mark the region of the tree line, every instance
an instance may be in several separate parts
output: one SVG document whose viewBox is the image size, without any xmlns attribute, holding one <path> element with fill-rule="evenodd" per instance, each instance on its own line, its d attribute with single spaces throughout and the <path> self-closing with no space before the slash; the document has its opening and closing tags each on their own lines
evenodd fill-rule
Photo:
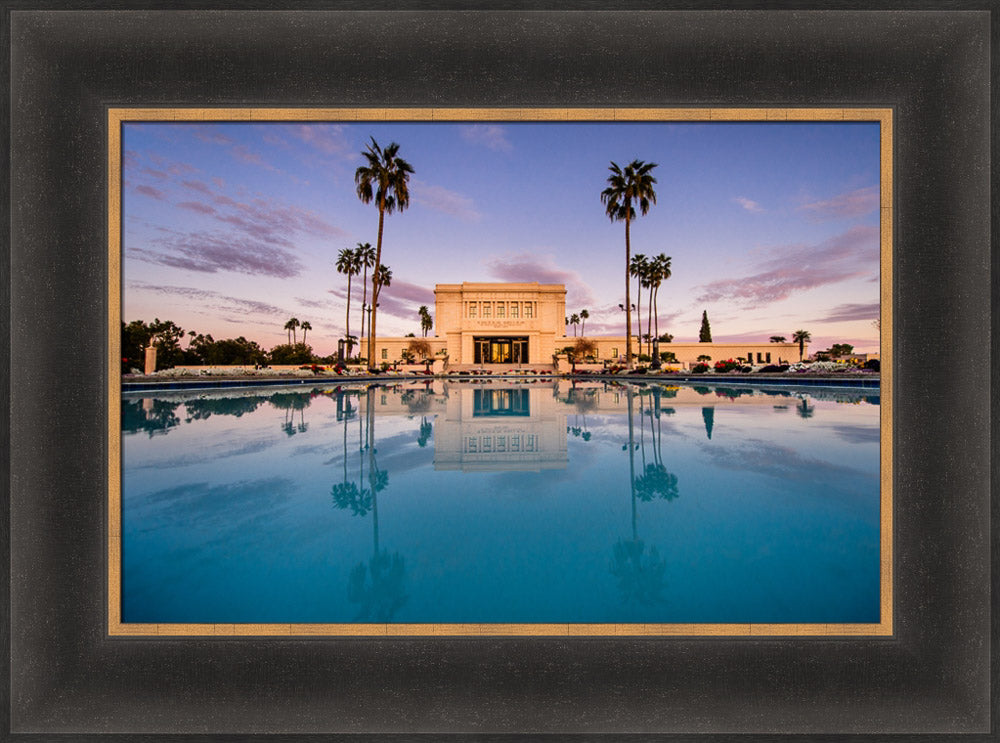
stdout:
<svg viewBox="0 0 1000 743">
<path fill-rule="evenodd" d="M 302 341 L 295 340 L 266 350 L 257 343 L 242 336 L 217 340 L 210 335 L 185 330 L 172 321 L 155 318 L 152 323 L 136 320 L 121 324 L 121 355 L 122 373 L 129 373 L 134 369 L 144 370 L 146 348 L 152 346 L 157 350 L 157 370 L 188 365 L 251 365 L 255 366 L 321 363 L 333 363 L 333 357 L 316 357 L 311 346 L 305 344 L 305 330 L 312 329 L 309 323 L 286 324 L 284 329 L 302 328 L 304 332 Z M 186 346 L 181 345 L 186 340 Z"/>
</svg>

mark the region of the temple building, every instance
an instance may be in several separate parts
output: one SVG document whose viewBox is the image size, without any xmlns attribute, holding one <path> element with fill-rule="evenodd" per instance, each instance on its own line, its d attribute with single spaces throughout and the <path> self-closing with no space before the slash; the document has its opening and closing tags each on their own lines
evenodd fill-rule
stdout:
<svg viewBox="0 0 1000 743">
<path fill-rule="evenodd" d="M 578 338 L 566 335 L 566 288 L 562 284 L 518 283 L 465 283 L 459 284 L 438 284 L 435 288 L 434 336 L 426 338 L 434 355 L 446 355 L 449 366 L 463 365 L 552 366 L 556 352 L 575 343 Z M 689 368 L 698 362 L 699 356 L 709 356 L 712 362 L 733 358 L 741 358 L 755 364 L 784 363 L 799 361 L 799 346 L 794 343 L 771 343 L 765 342 L 731 343 L 659 343 L 660 352 L 673 352 L 681 368 Z M 377 337 L 374 363 L 396 363 L 402 360 L 409 344 L 416 339 L 409 337 Z M 586 336 L 596 345 L 595 362 L 624 362 L 626 336 Z M 639 338 L 633 337 L 633 354 L 639 354 Z M 361 340 L 361 356 L 367 355 L 367 341 Z"/>
</svg>

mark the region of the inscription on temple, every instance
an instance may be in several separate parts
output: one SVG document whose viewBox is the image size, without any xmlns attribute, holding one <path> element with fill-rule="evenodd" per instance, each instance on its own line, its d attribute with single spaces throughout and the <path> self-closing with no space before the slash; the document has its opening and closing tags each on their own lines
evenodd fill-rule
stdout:
<svg viewBox="0 0 1000 743">
<path fill-rule="evenodd" d="M 525 320 L 518 320 L 480 320 L 475 323 L 476 327 L 485 328 L 502 329 L 523 328 L 525 324 Z"/>
</svg>

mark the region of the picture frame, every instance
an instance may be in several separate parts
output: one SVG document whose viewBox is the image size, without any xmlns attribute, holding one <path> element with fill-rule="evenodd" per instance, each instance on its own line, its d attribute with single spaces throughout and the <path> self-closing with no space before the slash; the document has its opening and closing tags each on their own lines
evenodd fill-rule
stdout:
<svg viewBox="0 0 1000 743">
<path fill-rule="evenodd" d="M 559 734 L 563 736 L 789 734 L 991 734 L 990 593 L 990 476 L 997 481 L 988 443 L 995 416 L 982 405 L 990 354 L 997 369 L 996 340 L 986 349 L 991 320 L 988 151 L 990 142 L 989 67 L 990 12 L 637 11 L 611 15 L 580 6 L 549 11 L 402 11 L 379 13 L 350 8 L 334 12 L 9 10 L 11 100 L 10 491 L 10 735 L 281 734 L 379 739 L 429 733 L 463 736 Z M 389 105 L 587 104 L 823 105 L 844 102 L 893 108 L 895 144 L 894 366 L 895 621 L 890 638 L 767 638 L 117 638 L 106 635 L 105 475 L 107 360 L 101 330 L 106 327 L 105 111 L 114 105 Z M 964 363 L 949 365 L 948 396 L 940 395 L 941 377 L 920 351 L 931 328 L 950 328 L 945 346 Z M 948 243 L 948 273 L 940 273 L 941 243 Z M 44 327 L 45 344 L 32 343 L 31 326 Z"/>
</svg>

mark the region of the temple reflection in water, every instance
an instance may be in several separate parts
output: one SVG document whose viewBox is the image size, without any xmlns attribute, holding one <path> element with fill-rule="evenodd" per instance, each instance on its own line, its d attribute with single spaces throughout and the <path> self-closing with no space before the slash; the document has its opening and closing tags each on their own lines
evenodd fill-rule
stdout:
<svg viewBox="0 0 1000 743">
<path fill-rule="evenodd" d="M 511 386 L 463 387 L 449 390 L 444 412 L 438 416 L 435 425 L 434 469 L 441 470 L 482 471 L 539 471 L 545 469 L 565 469 L 568 463 L 565 407 L 554 398 L 551 386 Z"/>
</svg>

